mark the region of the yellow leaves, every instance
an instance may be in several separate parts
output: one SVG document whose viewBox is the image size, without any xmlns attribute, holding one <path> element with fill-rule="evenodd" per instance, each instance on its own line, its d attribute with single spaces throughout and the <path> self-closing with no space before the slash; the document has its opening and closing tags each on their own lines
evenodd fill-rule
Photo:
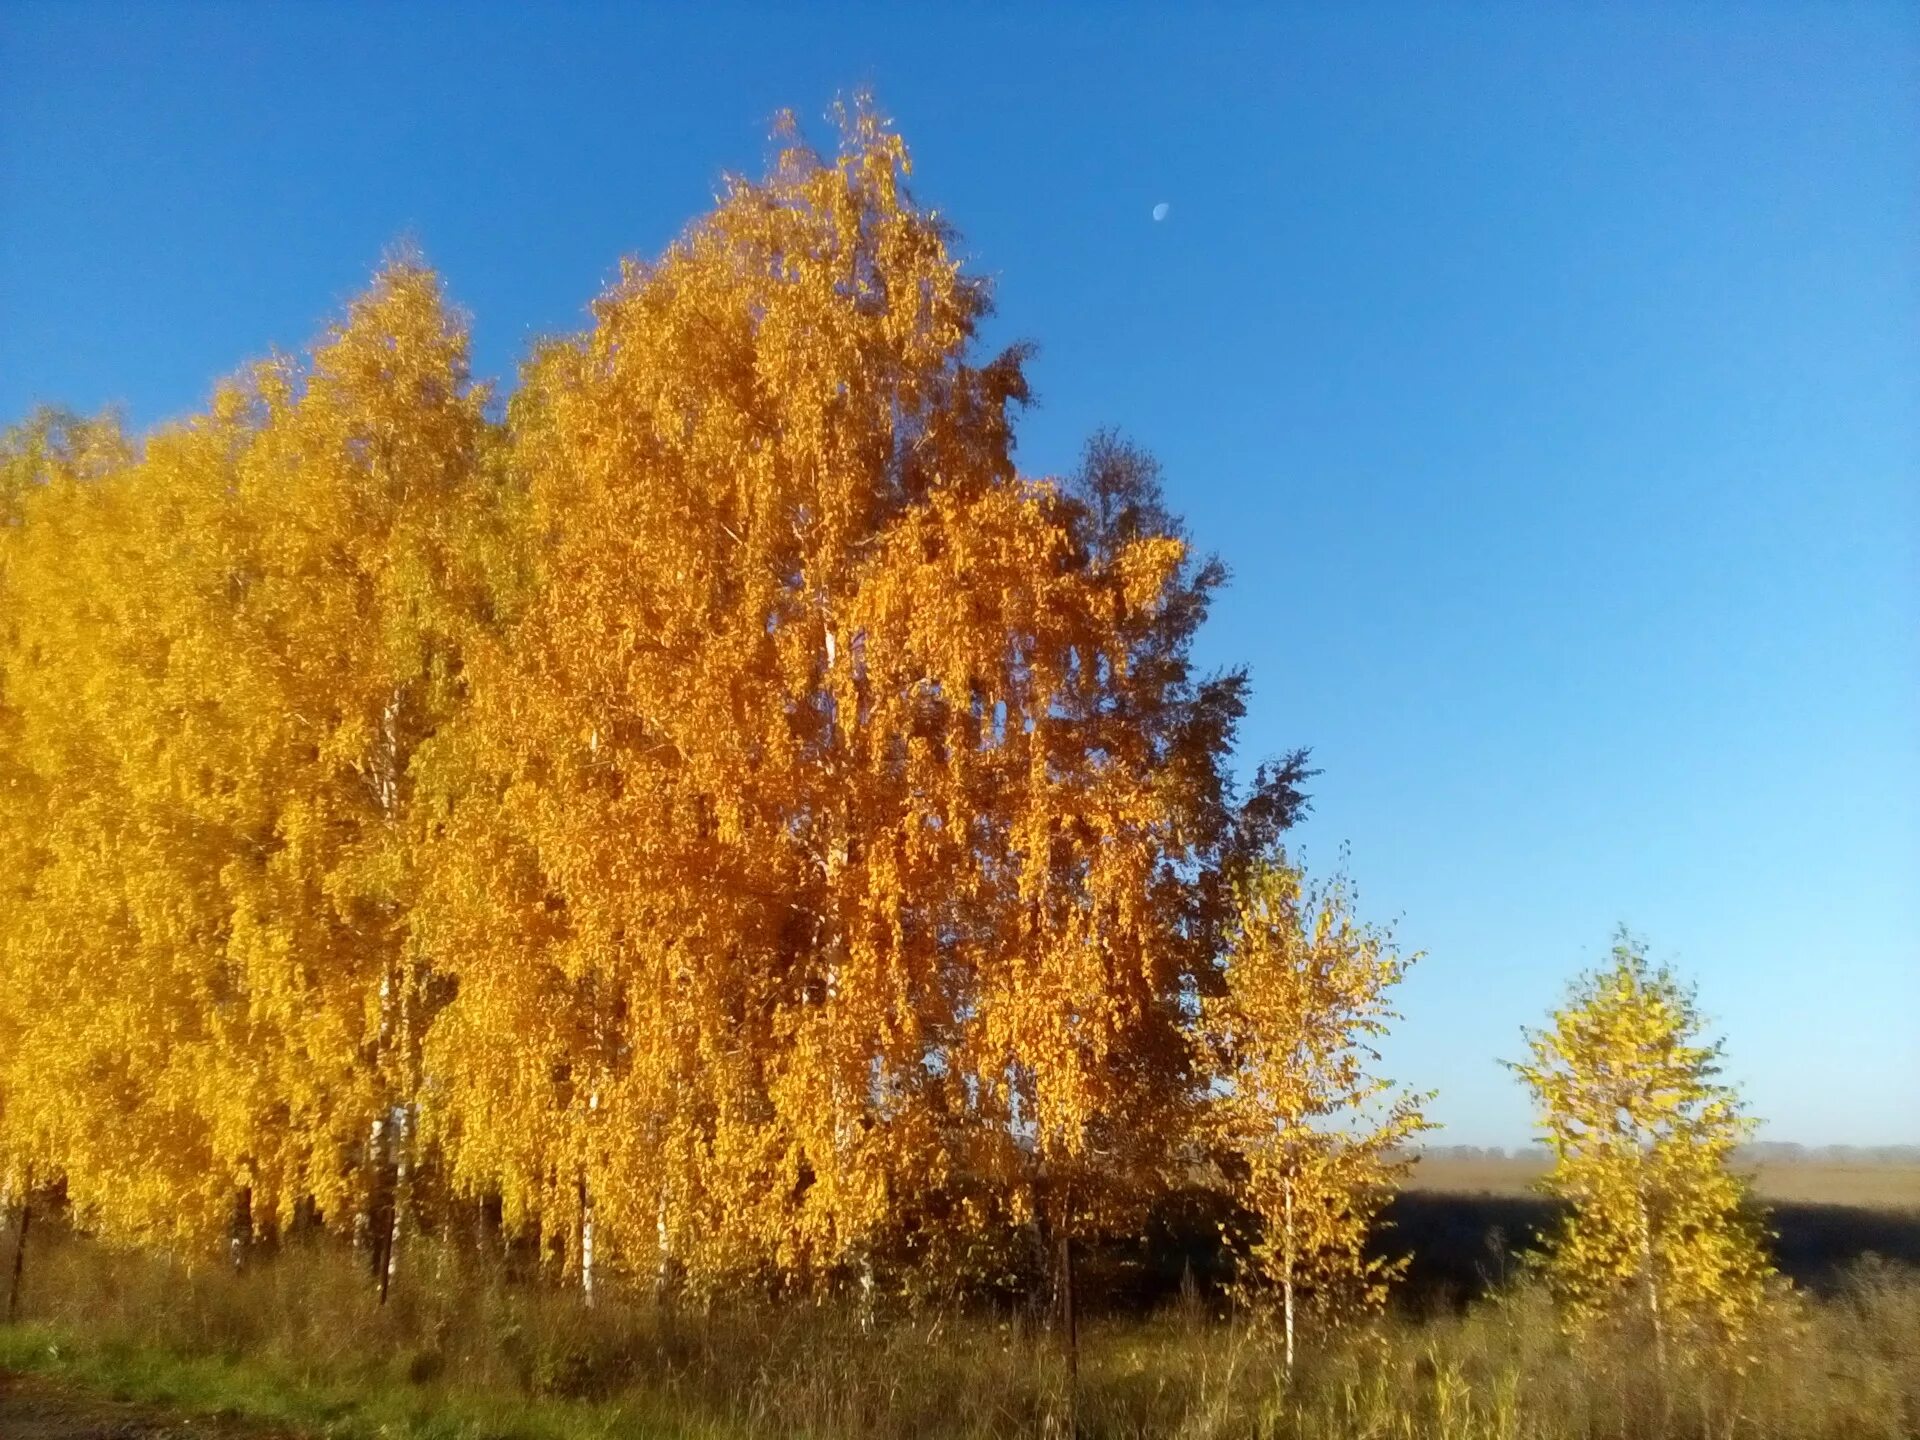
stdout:
<svg viewBox="0 0 1920 1440">
<path fill-rule="evenodd" d="M 1185 543 L 1171 536 L 1156 536 L 1128 544 L 1122 552 L 1118 567 L 1121 577 L 1121 592 L 1128 610 L 1136 612 L 1153 610 L 1168 588 L 1188 556 Z"/>
<path fill-rule="evenodd" d="M 1744 1183 L 1727 1168 L 1732 1147 L 1750 1131 L 1732 1090 L 1714 1080 L 1721 1047 L 1698 1042 L 1701 1021 L 1693 995 L 1668 970 L 1651 967 L 1641 946 L 1621 932 L 1608 967 L 1580 977 L 1547 1030 L 1526 1033 L 1532 1061 L 1510 1065 L 1534 1094 L 1544 1135 L 1557 1159 L 1545 1187 L 1572 1207 L 1544 1260 L 1546 1271 L 1577 1325 L 1626 1318 L 1650 1324 L 1657 1337 L 1710 1321 L 1702 1340 L 1732 1342 L 1770 1289 L 1772 1272 L 1764 1257 L 1762 1222 Z"/>
<path fill-rule="evenodd" d="M 1425 1127 L 1420 1095 L 1389 1096 L 1390 1083 L 1366 1075 L 1367 1043 L 1393 1017 L 1385 994 L 1413 961 L 1395 953 L 1387 936 L 1353 921 L 1345 881 L 1309 891 L 1300 872 L 1279 860 L 1256 865 L 1238 889 L 1222 993 L 1203 1002 L 1203 1020 L 1224 1086 L 1213 1103 L 1213 1121 L 1240 1177 L 1240 1197 L 1263 1224 L 1251 1258 L 1260 1278 L 1281 1291 L 1290 1318 L 1299 1292 L 1327 1318 L 1379 1307 L 1394 1269 L 1365 1259 L 1363 1247 L 1373 1219 L 1407 1166 L 1400 1149 Z"/>
<path fill-rule="evenodd" d="M 1191 854 L 1170 836 L 1225 830 L 1191 814 L 1196 795 L 1149 783 L 1144 748 L 1108 720 L 1143 643 L 1179 651 L 1188 629 L 1147 642 L 1130 626 L 1184 586 L 1185 545 L 1151 526 L 1105 548 L 1089 507 L 1013 473 L 1004 406 L 1024 388 L 1002 368 L 988 384 L 963 354 L 984 299 L 898 185 L 905 150 L 866 116 L 831 166 L 794 147 L 764 186 L 741 185 L 657 265 L 631 266 L 594 307 L 594 332 L 542 356 L 526 372 L 512 454 L 540 532 L 539 583 L 498 664 L 483 667 L 463 734 L 512 806 L 465 801 L 491 854 L 516 857 L 483 873 L 453 855 L 436 898 L 464 983 L 429 1045 L 464 1154 L 554 1140 L 516 1173 L 587 1176 L 605 1228 L 634 1254 L 673 1236 L 676 1266 L 829 1265 L 883 1233 L 965 1154 L 971 1173 L 1019 1175 L 1037 1158 L 1082 1155 L 1095 1128 L 1151 1147 L 1188 1052 L 1177 1023 L 1183 892 L 1147 899 L 1158 867 Z M 495 1057 L 527 1039 L 518 1025 L 555 972 L 593 981 L 595 998 L 559 1000 L 567 1019 L 535 1033 L 578 1067 L 580 1035 L 608 1030 L 618 1038 L 589 1052 L 606 1109 L 556 1130 L 540 1118 L 578 1111 L 580 1087 L 494 1082 Z M 1130 711 L 1170 727 L 1192 697 L 1163 678 L 1124 697 Z M 552 896 L 555 927 L 531 946 L 511 920 L 535 896 Z M 624 1115 L 619 1145 L 583 1150 L 575 1136 L 605 1131 Z M 659 1211 L 620 1198 L 637 1185 Z"/>
<path fill-rule="evenodd" d="M 258 367 L 217 391 L 207 418 L 153 439 L 145 456 L 96 475 L 21 536 L 33 583 L 5 597 L 23 644 L 45 661 L 8 677 L 7 704 L 32 714 L 27 744 L 14 751 L 44 790 L 50 847 L 28 886 L 30 923 L 13 928 L 9 975 L 58 977 L 83 957 L 108 976 L 85 1001 L 74 989 L 25 1013 L 16 1090 L 23 1109 L 59 1110 L 59 1146 L 75 1202 L 110 1228 L 198 1233 L 225 1224 L 231 1175 L 250 1176 L 256 1216 L 283 1214 L 305 1192 L 337 1207 L 368 1127 L 406 1068 L 366 1062 L 368 996 L 404 945 L 410 752 L 444 703 L 449 601 L 426 593 L 456 567 L 433 551 L 474 476 L 483 401 L 465 387 L 463 336 L 445 317 L 431 275 L 408 268 L 384 274 L 303 377 L 285 361 Z M 108 1091 L 81 1078 L 118 1050 L 126 1082 Z M 111 1042 L 74 1022 L 82 1004 L 117 1019 Z M 118 1143 L 92 1158 L 99 1135 L 153 1135 L 153 1149 Z M 70 1051 L 72 1068 L 35 1061 Z"/>
<path fill-rule="evenodd" d="M 740 183 L 656 263 L 626 265 L 584 335 L 541 347 L 497 426 L 435 277 L 411 258 L 387 266 L 305 363 L 270 361 L 218 390 L 206 415 L 145 447 L 71 428 L 8 451 L 6 502 L 30 522 L 1 538 L 11 880 L 27 895 L 5 933 L 7 972 L 31 1002 L 0 1001 L 3 1123 L 66 1168 L 74 1198 L 114 1229 L 207 1236 L 240 1182 L 263 1218 L 311 1197 L 340 1229 L 389 1207 L 423 1135 L 454 1189 L 499 1196 L 508 1219 L 562 1237 L 577 1265 L 589 1206 L 599 1252 L 699 1287 L 767 1267 L 810 1284 L 947 1214 L 980 1231 L 1039 1213 L 1066 1227 L 1116 1222 L 1184 1162 L 1192 1139 L 1196 995 L 1209 984 L 1228 901 L 1219 879 L 1253 847 L 1228 774 L 1241 682 L 1189 683 L 1189 649 L 1218 572 L 1193 562 L 1146 459 L 1102 438 L 1070 479 L 1021 477 L 1012 461 L 1012 409 L 1026 398 L 1018 351 L 979 364 L 972 344 L 988 293 L 960 270 L 944 225 L 907 195 L 905 145 L 861 108 L 830 159 L 791 145 L 764 183 Z M 1296 936 L 1326 954 L 1361 1027 L 1365 991 L 1398 975 L 1353 932 Z M 1244 989 L 1251 1024 L 1279 1024 L 1288 991 Z M 1290 813 L 1282 793 L 1260 795 L 1269 832 Z M 1330 1150 L 1325 1173 L 1352 1188 L 1352 1161 Z"/>
</svg>

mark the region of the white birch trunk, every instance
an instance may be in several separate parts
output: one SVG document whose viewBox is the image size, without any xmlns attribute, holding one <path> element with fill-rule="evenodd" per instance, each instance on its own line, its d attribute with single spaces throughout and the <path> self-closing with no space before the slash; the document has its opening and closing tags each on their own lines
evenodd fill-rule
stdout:
<svg viewBox="0 0 1920 1440">
<path fill-rule="evenodd" d="M 1655 1345 L 1656 1363 L 1664 1373 L 1665 1349 L 1664 1325 L 1652 1238 L 1650 1210 L 1643 1193 L 1639 1200 L 1641 1235 L 1641 1256 L 1646 1287 L 1648 1311 Z"/>
<path fill-rule="evenodd" d="M 655 1279 L 655 1300 L 664 1300 L 668 1294 L 671 1281 L 672 1256 L 667 1219 L 667 1192 L 663 1186 L 658 1193 L 656 1201 L 656 1223 L 657 1265 Z"/>
<path fill-rule="evenodd" d="M 595 1267 L 595 1224 L 593 1198 L 584 1170 L 580 1180 L 580 1197 L 581 1217 L 580 1226 L 581 1282 L 583 1302 L 589 1309 L 594 1305 Z M 589 1096 L 589 1134 L 591 1135 L 592 1117 L 597 1114 L 600 1101 L 599 1091 L 595 1090 Z"/>
<path fill-rule="evenodd" d="M 403 1213 L 407 1207 L 410 1182 L 410 1134 L 412 1127 L 411 1106 L 396 1107 L 392 1121 L 391 1132 L 394 1138 L 394 1180 L 386 1258 L 386 1284 L 389 1290 L 397 1273 L 398 1257 L 401 1246 Z"/>
<path fill-rule="evenodd" d="M 1296 1261 L 1293 1181 L 1290 1175 L 1283 1182 L 1284 1225 L 1283 1230 L 1283 1275 L 1285 1358 L 1286 1371 L 1291 1375 L 1295 1358 L 1295 1275 Z"/>
<path fill-rule="evenodd" d="M 384 1249 L 384 1267 L 380 1277 L 380 1297 L 383 1305 L 397 1273 L 403 1215 L 410 1178 L 411 1104 L 405 1101 L 389 1105 L 386 1116 L 375 1122 L 376 1139 L 384 1139 L 384 1151 L 379 1154 L 379 1171 L 392 1174 Z M 397 725 L 403 690 L 397 685 L 382 708 L 380 744 L 376 762 L 375 795 L 382 821 L 389 829 L 394 825 L 399 767 Z M 391 963 L 380 984 L 380 1045 L 383 1061 L 388 1058 L 395 1030 L 399 1029 L 403 1063 L 410 1040 L 406 999 Z"/>
<path fill-rule="evenodd" d="M 365 1244 L 371 1251 L 379 1243 L 373 1231 L 379 1197 L 378 1188 L 385 1158 L 384 1135 L 386 1121 L 384 1116 L 377 1116 L 371 1121 L 368 1146 L 368 1166 L 374 1177 L 374 1188 L 368 1195 L 365 1207 L 355 1218 L 355 1245 Z"/>
<path fill-rule="evenodd" d="M 583 1302 L 589 1309 L 593 1306 L 595 1295 L 595 1227 L 593 1207 L 585 1180 L 581 1182 L 582 1200 L 581 1237 L 581 1282 Z"/>
</svg>

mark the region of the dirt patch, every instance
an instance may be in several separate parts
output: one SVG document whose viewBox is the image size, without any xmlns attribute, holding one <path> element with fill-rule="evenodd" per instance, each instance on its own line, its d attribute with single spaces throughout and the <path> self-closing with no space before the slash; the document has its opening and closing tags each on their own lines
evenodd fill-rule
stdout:
<svg viewBox="0 0 1920 1440">
<path fill-rule="evenodd" d="M 154 1407 L 78 1393 L 36 1377 L 0 1372 L 0 1436 L 7 1440 L 287 1440 L 285 1433 L 252 1427 L 238 1421 L 189 1419 Z"/>
</svg>

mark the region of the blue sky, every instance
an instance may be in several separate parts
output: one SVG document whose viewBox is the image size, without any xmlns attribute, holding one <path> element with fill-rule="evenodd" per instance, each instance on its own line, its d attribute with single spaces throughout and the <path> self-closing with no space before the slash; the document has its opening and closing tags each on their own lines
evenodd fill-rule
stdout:
<svg viewBox="0 0 1920 1440">
<path fill-rule="evenodd" d="M 1347 841 L 1363 905 L 1428 954 L 1406 987 L 1393 1072 L 1439 1091 L 1445 1141 L 1513 1144 L 1527 1135 L 1524 1099 L 1496 1065 L 1624 919 L 1694 978 L 1769 1136 L 1813 1142 L 1920 1141 L 1920 128 L 1920 12 L 1898 6 L 1321 7 L 1273 11 L 811 9 L 19 5 L 0 29 L 0 416 L 47 398 L 86 408 L 117 401 L 143 427 L 201 404 L 214 377 L 273 346 L 297 348 L 345 301 L 396 237 L 416 238 L 475 319 L 479 369 L 508 379 L 530 335 L 575 327 L 622 254 L 653 254 L 710 201 L 722 171 L 758 171 L 770 116 L 790 105 L 814 128 L 834 93 L 870 84 L 914 149 L 917 194 L 950 215 L 1000 300 L 990 339 L 1040 342 L 1020 458 L 1037 474 L 1066 468 L 1089 430 L 1113 423 L 1162 458 L 1173 503 L 1236 576 L 1204 638 L 1204 659 L 1254 671 L 1246 760 L 1306 743 L 1325 770 L 1297 845 L 1322 868 Z"/>
</svg>

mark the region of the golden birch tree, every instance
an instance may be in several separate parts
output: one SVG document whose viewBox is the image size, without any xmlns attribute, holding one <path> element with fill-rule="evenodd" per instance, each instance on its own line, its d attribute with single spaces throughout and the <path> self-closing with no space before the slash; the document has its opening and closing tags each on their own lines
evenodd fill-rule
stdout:
<svg viewBox="0 0 1920 1440">
<path fill-rule="evenodd" d="M 1549 1284 L 1576 1329 L 1603 1323 L 1637 1324 L 1650 1334 L 1663 1361 L 1676 1344 L 1685 1350 L 1737 1341 L 1765 1301 L 1775 1276 L 1766 1254 L 1767 1231 L 1746 1181 L 1730 1168 L 1733 1148 L 1752 1131 L 1734 1090 L 1719 1080 L 1723 1044 L 1704 1038 L 1695 993 L 1667 968 L 1650 964 L 1644 945 L 1622 929 L 1608 965 L 1578 977 L 1546 1029 L 1526 1032 L 1531 1059 L 1509 1065 L 1531 1091 L 1554 1166 L 1542 1187 L 1569 1208 L 1548 1239 L 1542 1264 Z"/>
<path fill-rule="evenodd" d="M 1252 869 L 1240 887 L 1226 954 L 1224 992 L 1204 1004 L 1204 1024 L 1220 1058 L 1214 1117 L 1239 1198 L 1260 1224 L 1249 1258 L 1258 1285 L 1277 1293 L 1288 1369 L 1294 1364 L 1297 1317 L 1308 1310 L 1327 1324 L 1378 1312 L 1405 1262 L 1367 1254 L 1367 1243 L 1380 1211 L 1412 1163 L 1403 1146 L 1427 1126 L 1420 1108 L 1429 1095 L 1406 1093 L 1370 1071 L 1380 1058 L 1373 1046 L 1396 1017 L 1388 996 L 1417 956 L 1401 956 L 1386 933 L 1355 920 L 1345 879 L 1311 889 L 1298 870 L 1277 857 Z"/>
<path fill-rule="evenodd" d="M 1280 768 L 1239 811 L 1224 772 L 1244 679 L 1191 680 L 1185 651 L 1219 571 L 1192 564 L 1142 462 L 1107 444 L 1077 484 L 1030 481 L 1012 465 L 1012 408 L 1026 396 L 1018 351 L 976 364 L 968 352 L 987 294 L 952 258 L 944 223 L 907 197 L 905 147 L 869 111 L 854 111 L 830 159 L 788 138 L 768 180 L 739 183 L 657 263 L 628 265 L 584 336 L 547 347 L 530 366 L 509 420 L 529 539 L 510 630 L 473 662 L 474 704 L 449 749 L 467 769 L 449 808 L 430 911 L 462 979 L 428 1046 L 442 1090 L 433 1115 L 462 1185 L 501 1188 L 509 1214 L 558 1238 L 579 1270 L 588 1234 L 635 1270 L 705 1279 L 758 1271 L 807 1285 L 860 1269 L 936 1213 L 945 1229 L 1018 1218 L 1080 1166 L 1087 1208 L 1165 1157 L 1197 1090 L 1184 998 L 1202 981 L 1212 892 L 1193 878 L 1244 834 L 1285 820 L 1300 764 Z"/>
<path fill-rule="evenodd" d="M 599 1259 L 664 1283 L 817 1286 L 951 1260 L 972 1238 L 1030 1225 L 1041 1242 L 1126 1224 L 1191 1153 L 1211 1074 L 1194 1032 L 1244 870 L 1299 808 L 1300 755 L 1236 792 L 1228 770 L 1246 676 L 1194 676 L 1188 651 L 1224 572 L 1193 555 L 1145 457 L 1101 436 L 1074 477 L 1023 476 L 1012 461 L 1023 353 L 975 354 L 988 291 L 960 269 L 944 219 L 911 200 L 905 146 L 869 109 L 855 106 L 830 157 L 784 133 L 771 175 L 729 189 L 657 262 L 627 265 L 583 334 L 540 347 L 499 427 L 433 274 L 409 258 L 386 267 L 306 361 L 272 359 L 219 388 L 205 413 L 129 446 L 113 427 L 41 419 L 0 446 L 0 783 L 9 912 L 0 944 L 0 1164 L 62 1177 L 84 1222 L 121 1237 L 190 1245 L 284 1227 L 302 1206 L 366 1240 L 384 1286 L 419 1165 L 444 1154 L 450 1180 L 548 1239 L 589 1287 Z"/>
<path fill-rule="evenodd" d="M 109 425 L 68 426 L 9 458 L 36 469 L 7 545 L 8 826 L 21 828 L 9 855 L 10 903 L 5 944 L 9 1040 L 0 1059 L 9 1128 L 45 1178 L 61 1177 L 80 1214 L 109 1233 L 160 1238 L 213 1233 L 226 1221 L 231 1194 L 214 1156 L 206 1095 L 206 998 L 220 980 L 202 940 L 206 870 L 195 868 L 197 828 L 175 794 L 156 781 L 172 608 L 161 535 L 140 478 L 148 469 Z"/>
<path fill-rule="evenodd" d="M 235 1224 L 273 1229 L 304 1199 L 333 1216 L 368 1215 L 383 1256 L 404 1195 L 419 1036 L 436 993 L 410 937 L 414 754 L 457 702 L 467 531 L 483 515 L 484 396 L 466 377 L 464 329 L 446 312 L 431 274 L 407 261 L 387 269 L 305 369 L 272 361 L 219 388 L 208 414 L 152 437 L 140 459 L 109 474 L 53 477 L 38 486 L 11 557 L 8 712 L 21 720 L 9 751 L 41 816 L 31 880 L 6 936 L 27 1027 L 10 1051 L 19 1075 L 8 1108 L 47 1137 L 83 1213 L 107 1230 L 207 1237 Z"/>
<path fill-rule="evenodd" d="M 310 1197 L 335 1220 L 356 1214 L 385 1294 L 419 1156 L 416 1115 L 424 1032 L 447 987 L 414 933 L 415 864 L 428 814 L 416 801 L 419 750 L 462 702 L 461 643 L 482 602 L 470 551 L 491 510 L 487 392 L 469 377 L 465 323 L 446 306 L 436 277 L 414 259 L 389 263 L 315 351 L 305 370 L 283 363 L 256 372 L 257 423 L 233 462 L 233 483 L 253 547 L 240 587 L 236 637 L 266 672 L 220 689 L 216 705 L 245 750 L 235 761 L 267 806 L 259 845 L 225 873 L 231 913 L 227 947 L 259 1017 L 278 1038 L 274 1055 L 257 1057 L 300 1145 L 278 1203 Z"/>
</svg>

